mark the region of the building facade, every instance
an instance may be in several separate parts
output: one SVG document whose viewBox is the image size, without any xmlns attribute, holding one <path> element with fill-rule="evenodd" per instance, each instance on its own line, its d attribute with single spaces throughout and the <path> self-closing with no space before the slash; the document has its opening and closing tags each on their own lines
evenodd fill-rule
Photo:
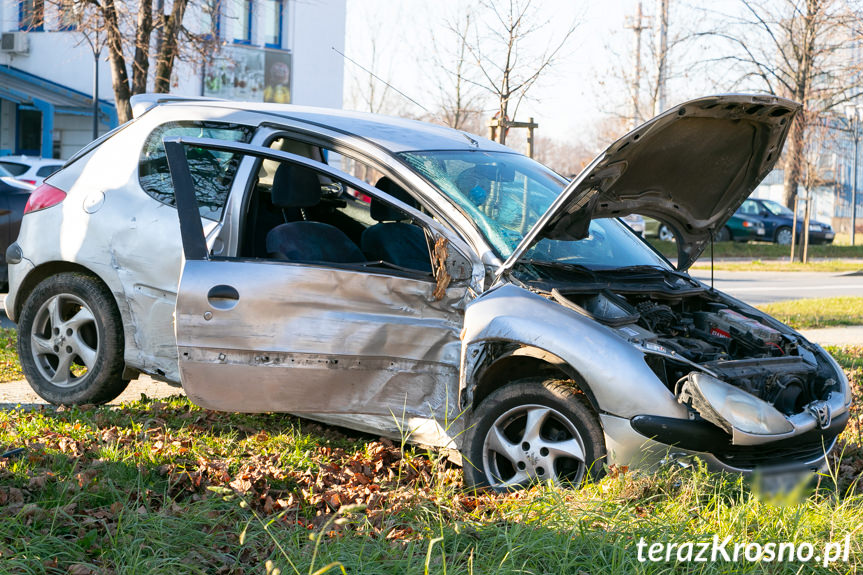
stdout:
<svg viewBox="0 0 863 575">
<path fill-rule="evenodd" d="M 343 80 L 343 57 L 347 0 L 191 0 L 183 25 L 212 38 L 205 56 L 175 62 L 170 93 L 185 96 L 209 96 L 238 100 L 269 101 L 338 108 L 342 106 Z M 118 125 L 106 47 L 96 59 L 92 39 L 76 29 L 68 9 L 74 2 L 58 0 L 0 0 L 0 155 L 21 154 L 67 159 L 94 137 L 94 115 L 97 119 L 96 131 L 101 134 Z M 170 12 L 170 0 L 157 0 L 153 6 L 163 5 L 166 12 Z M 94 103 L 94 79 L 98 68 L 98 100 Z M 135 8 L 138 4 L 127 0 L 126 7 Z M 131 54 L 127 54 L 127 66 L 131 65 Z"/>
</svg>

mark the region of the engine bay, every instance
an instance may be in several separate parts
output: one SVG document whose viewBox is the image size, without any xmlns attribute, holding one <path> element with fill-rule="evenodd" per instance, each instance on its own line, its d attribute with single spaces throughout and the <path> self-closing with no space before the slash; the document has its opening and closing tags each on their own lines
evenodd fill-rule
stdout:
<svg viewBox="0 0 863 575">
<path fill-rule="evenodd" d="M 693 373 L 704 372 L 768 403 L 784 415 L 792 415 L 803 410 L 814 401 L 823 400 L 838 386 L 831 367 L 827 362 L 818 360 L 819 350 L 789 330 L 782 330 L 772 327 L 754 315 L 732 307 L 710 293 L 672 294 L 661 292 L 622 293 L 609 289 L 587 292 L 563 292 L 553 289 L 551 297 L 565 306 L 617 330 L 620 335 L 652 352 L 645 355 L 649 366 L 673 394 L 707 419 L 712 419 L 686 401 L 685 385 Z"/>
</svg>

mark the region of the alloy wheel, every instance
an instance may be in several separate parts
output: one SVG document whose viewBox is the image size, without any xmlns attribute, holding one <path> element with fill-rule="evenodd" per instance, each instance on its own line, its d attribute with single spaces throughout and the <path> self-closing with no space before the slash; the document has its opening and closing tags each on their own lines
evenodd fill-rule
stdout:
<svg viewBox="0 0 863 575">
<path fill-rule="evenodd" d="M 543 405 L 528 404 L 510 409 L 497 418 L 487 433 L 483 446 L 483 465 L 488 483 L 495 489 L 522 487 L 534 480 L 547 480 L 557 484 L 564 482 L 579 484 L 585 473 L 585 451 L 582 439 L 573 423 L 559 411 Z"/>
<path fill-rule="evenodd" d="M 32 353 L 37 369 L 46 380 L 59 387 L 73 387 L 79 385 L 93 369 L 99 355 L 100 336 L 98 326 L 93 312 L 81 298 L 71 294 L 58 294 L 45 301 L 36 313 L 30 336 Z"/>
</svg>

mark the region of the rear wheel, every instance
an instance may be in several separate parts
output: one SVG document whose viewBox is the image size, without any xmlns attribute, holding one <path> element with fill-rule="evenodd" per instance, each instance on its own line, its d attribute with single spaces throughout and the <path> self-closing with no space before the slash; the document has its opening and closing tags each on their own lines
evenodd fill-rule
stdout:
<svg viewBox="0 0 863 575">
<path fill-rule="evenodd" d="M 776 231 L 775 238 L 775 242 L 781 245 L 790 245 L 792 241 L 792 233 L 790 227 L 781 227 Z"/>
<path fill-rule="evenodd" d="M 61 273 L 43 280 L 28 297 L 21 311 L 19 323 L 18 351 L 23 370 L 33 390 L 50 403 L 62 405 L 99 404 L 115 399 L 129 383 L 122 379 L 124 364 L 122 322 L 113 297 L 104 285 L 93 277 L 78 273 Z"/>
<path fill-rule="evenodd" d="M 603 432 L 597 417 L 584 396 L 571 382 L 539 378 L 526 378 L 508 384 L 493 392 L 477 407 L 467 434 L 464 451 L 464 471 L 467 484 L 474 487 L 490 487 L 499 491 L 527 487 L 532 481 L 547 480 L 557 484 L 579 486 L 584 480 L 601 478 L 606 453 Z"/>
<path fill-rule="evenodd" d="M 716 233 L 715 238 L 715 242 L 726 242 L 731 240 L 732 238 L 731 232 L 727 226 L 725 226 Z"/>
</svg>

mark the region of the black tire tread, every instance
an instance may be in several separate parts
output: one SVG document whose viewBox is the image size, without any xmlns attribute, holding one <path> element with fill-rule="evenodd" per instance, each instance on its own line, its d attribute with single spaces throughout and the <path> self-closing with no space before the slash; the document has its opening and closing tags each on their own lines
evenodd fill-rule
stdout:
<svg viewBox="0 0 863 575">
<path fill-rule="evenodd" d="M 37 285 L 26 300 L 21 310 L 18 326 L 18 351 L 23 370 L 31 387 L 41 397 L 54 405 L 70 405 L 101 404 L 113 400 L 125 390 L 129 382 L 122 378 L 124 367 L 124 340 L 122 319 L 113 296 L 104 284 L 93 276 L 79 272 L 64 272 L 47 278 Z M 45 300 L 60 293 L 69 293 L 79 297 L 88 303 L 101 328 L 100 351 L 93 372 L 94 376 L 71 388 L 58 387 L 43 379 L 32 357 L 30 345 L 30 333 L 36 312 Z"/>
<path fill-rule="evenodd" d="M 604 435 L 597 413 L 586 396 L 578 387 L 576 381 L 538 376 L 519 379 L 506 384 L 489 394 L 476 409 L 474 413 L 483 407 L 513 401 L 527 394 L 536 393 L 543 395 L 543 390 L 576 413 L 580 419 L 576 422 L 581 424 L 582 439 L 592 445 L 596 452 L 589 456 L 588 468 L 583 481 L 598 481 L 605 473 L 606 452 Z M 467 451 L 467 457 L 463 457 L 463 468 L 466 485 L 473 488 L 484 488 L 488 487 L 481 469 L 481 449 L 476 449 L 478 424 L 476 416 L 467 431 L 463 451 Z"/>
</svg>

